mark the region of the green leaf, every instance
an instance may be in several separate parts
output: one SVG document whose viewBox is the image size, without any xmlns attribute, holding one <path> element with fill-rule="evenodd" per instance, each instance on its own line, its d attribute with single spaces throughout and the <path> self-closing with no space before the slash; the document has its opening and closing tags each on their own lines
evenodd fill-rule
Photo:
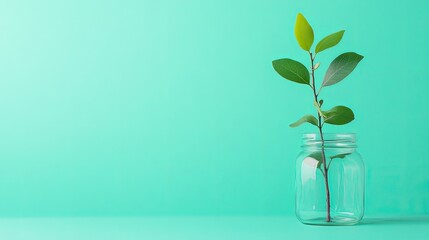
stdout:
<svg viewBox="0 0 429 240">
<path fill-rule="evenodd" d="M 344 158 L 348 155 L 352 153 L 350 152 L 348 153 L 338 154 L 330 157 L 330 159 L 329 163 L 327 167 L 329 169 L 332 162 L 335 158 L 343 159 Z"/>
<path fill-rule="evenodd" d="M 307 122 L 316 126 L 318 126 L 318 122 L 316 118 L 312 115 L 308 114 L 310 115 L 306 115 L 301 118 L 297 121 L 289 125 L 291 127 L 297 127 L 306 122 Z"/>
<path fill-rule="evenodd" d="M 342 38 L 345 31 L 343 30 L 338 32 L 337 32 L 327 36 L 324 38 L 316 45 L 315 52 L 316 53 L 322 52 L 324 50 L 332 47 L 338 44 Z"/>
<path fill-rule="evenodd" d="M 313 152 L 306 157 L 308 157 L 312 158 L 318 161 L 317 168 L 320 168 L 322 166 L 323 160 L 322 152 L 320 151 L 315 151 L 317 152 Z"/>
<path fill-rule="evenodd" d="M 343 154 L 339 154 L 329 157 L 332 159 L 330 160 L 337 158 L 343 159 L 344 158 L 348 155 L 352 153 L 345 153 Z"/>
<path fill-rule="evenodd" d="M 286 79 L 302 84 L 309 84 L 310 82 L 310 77 L 308 69 L 301 63 L 297 61 L 290 59 L 284 58 L 286 59 L 282 59 L 274 60 L 272 64 L 276 72 Z"/>
<path fill-rule="evenodd" d="M 309 51 L 313 43 L 314 39 L 314 33 L 312 28 L 304 16 L 300 13 L 299 13 L 296 20 L 295 27 L 294 31 L 296 39 L 297 39 L 298 43 L 303 50 L 308 51 Z"/>
<path fill-rule="evenodd" d="M 315 64 L 313 68 L 313 70 L 317 70 L 320 65 L 320 62 L 319 62 Z"/>
<path fill-rule="evenodd" d="M 321 168 L 323 161 L 322 152 L 320 151 L 315 151 L 317 152 L 313 152 L 306 157 L 308 157 L 312 158 L 318 161 L 317 168 Z M 330 159 L 329 163 L 327 167 L 328 168 L 329 168 L 333 159 L 338 158 L 342 159 L 346 157 L 348 155 L 352 153 L 345 153 L 343 154 L 339 154 L 329 157 Z"/>
<path fill-rule="evenodd" d="M 328 68 L 328 69 L 325 75 L 321 88 L 325 86 L 329 86 L 338 83 L 351 73 L 357 65 L 363 58 L 363 56 L 353 52 L 348 52 L 342 54 L 333 60 L 333 61 Z"/>
<path fill-rule="evenodd" d="M 344 106 L 337 106 L 327 111 L 322 111 L 323 114 L 325 118 L 323 122 L 334 125 L 343 125 L 348 123 L 354 120 L 354 115 L 353 111 L 349 108 Z"/>
</svg>

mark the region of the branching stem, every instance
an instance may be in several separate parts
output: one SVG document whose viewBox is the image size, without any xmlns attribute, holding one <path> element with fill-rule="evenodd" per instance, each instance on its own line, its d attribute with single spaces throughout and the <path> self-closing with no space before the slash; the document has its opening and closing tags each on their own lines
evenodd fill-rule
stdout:
<svg viewBox="0 0 429 240">
<path fill-rule="evenodd" d="M 317 110 L 318 118 L 318 127 L 320 135 L 321 141 L 322 164 L 323 166 L 324 174 L 323 174 L 325 182 L 326 198 L 326 204 L 327 208 L 326 221 L 331 223 L 330 206 L 331 206 L 330 201 L 330 194 L 328 176 L 328 170 L 326 160 L 325 150 L 324 148 L 325 143 L 323 133 L 323 129 L 322 131 L 323 125 L 321 111 Z M 314 55 L 310 52 L 309 52 L 311 63 L 311 71 L 312 89 L 313 91 L 315 104 L 319 104 L 318 97 L 318 93 L 316 93 L 315 79 L 314 72 L 314 60 L 316 55 Z M 319 108 L 320 110 L 320 106 L 316 106 Z"/>
</svg>

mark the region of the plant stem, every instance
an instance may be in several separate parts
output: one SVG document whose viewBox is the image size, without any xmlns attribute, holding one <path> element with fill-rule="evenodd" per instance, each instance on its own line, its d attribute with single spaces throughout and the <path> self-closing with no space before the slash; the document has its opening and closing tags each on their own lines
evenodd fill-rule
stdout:
<svg viewBox="0 0 429 240">
<path fill-rule="evenodd" d="M 324 176 L 325 183 L 326 197 L 326 208 L 327 206 L 326 222 L 330 222 L 331 221 L 330 208 L 330 193 L 328 179 L 328 168 L 327 168 L 325 152 L 324 147 L 324 141 L 323 130 L 322 117 L 319 111 L 317 112 L 318 116 L 318 127 L 321 139 L 321 145 L 322 161 L 324 172 L 323 176 Z M 314 73 L 314 58 L 311 52 L 310 51 L 311 66 L 311 70 L 312 86 L 314 96 L 315 104 L 319 104 L 318 99 L 318 95 L 316 92 L 315 80 Z"/>
</svg>

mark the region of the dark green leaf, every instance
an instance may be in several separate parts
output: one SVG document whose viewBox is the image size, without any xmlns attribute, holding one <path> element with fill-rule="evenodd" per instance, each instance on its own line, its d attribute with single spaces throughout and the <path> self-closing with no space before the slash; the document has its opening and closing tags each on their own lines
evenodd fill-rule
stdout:
<svg viewBox="0 0 429 240">
<path fill-rule="evenodd" d="M 295 27 L 294 31 L 296 39 L 297 39 L 298 43 L 303 50 L 308 51 L 309 51 L 313 43 L 314 39 L 314 33 L 312 28 L 304 16 L 300 13 L 299 13 L 296 20 Z"/>
<path fill-rule="evenodd" d="M 302 84 L 309 84 L 310 80 L 310 77 L 308 69 L 302 64 L 300 62 L 290 59 L 284 58 L 286 59 L 282 59 L 274 60 L 272 64 L 276 72 L 286 79 Z"/>
<path fill-rule="evenodd" d="M 346 124 L 354 120 L 354 115 L 353 111 L 349 108 L 344 106 L 337 106 L 327 111 L 322 111 L 322 112 L 324 116 L 324 122 L 330 124 L 337 125 L 341 125 Z"/>
<path fill-rule="evenodd" d="M 343 30 L 338 32 L 337 32 L 327 36 L 324 38 L 316 45 L 315 52 L 318 53 L 324 50 L 332 47 L 338 44 L 342 38 L 345 31 Z"/>
<path fill-rule="evenodd" d="M 306 122 L 310 123 L 316 126 L 318 126 L 318 122 L 316 118 L 312 115 L 306 115 L 304 116 L 297 121 L 289 125 L 291 127 L 297 127 Z"/>
<path fill-rule="evenodd" d="M 360 55 L 352 52 L 347 52 L 349 53 L 344 53 L 339 56 L 333 60 L 333 61 L 330 65 L 326 73 L 321 87 L 328 86 L 332 85 L 341 81 L 342 80 L 352 72 L 357 65 L 363 58 L 364 57 Z"/>
</svg>

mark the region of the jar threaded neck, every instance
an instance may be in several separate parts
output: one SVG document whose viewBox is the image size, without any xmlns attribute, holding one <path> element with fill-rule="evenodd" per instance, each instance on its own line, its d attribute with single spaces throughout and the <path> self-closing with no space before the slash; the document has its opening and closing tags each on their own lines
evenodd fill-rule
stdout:
<svg viewBox="0 0 429 240">
<path fill-rule="evenodd" d="M 323 136 L 324 141 L 322 141 L 320 134 L 314 133 L 305 133 L 307 134 L 303 134 L 302 140 L 303 145 L 301 146 L 304 148 L 321 148 L 323 144 L 324 148 L 356 148 L 356 135 L 353 133 L 324 133 Z"/>
</svg>

